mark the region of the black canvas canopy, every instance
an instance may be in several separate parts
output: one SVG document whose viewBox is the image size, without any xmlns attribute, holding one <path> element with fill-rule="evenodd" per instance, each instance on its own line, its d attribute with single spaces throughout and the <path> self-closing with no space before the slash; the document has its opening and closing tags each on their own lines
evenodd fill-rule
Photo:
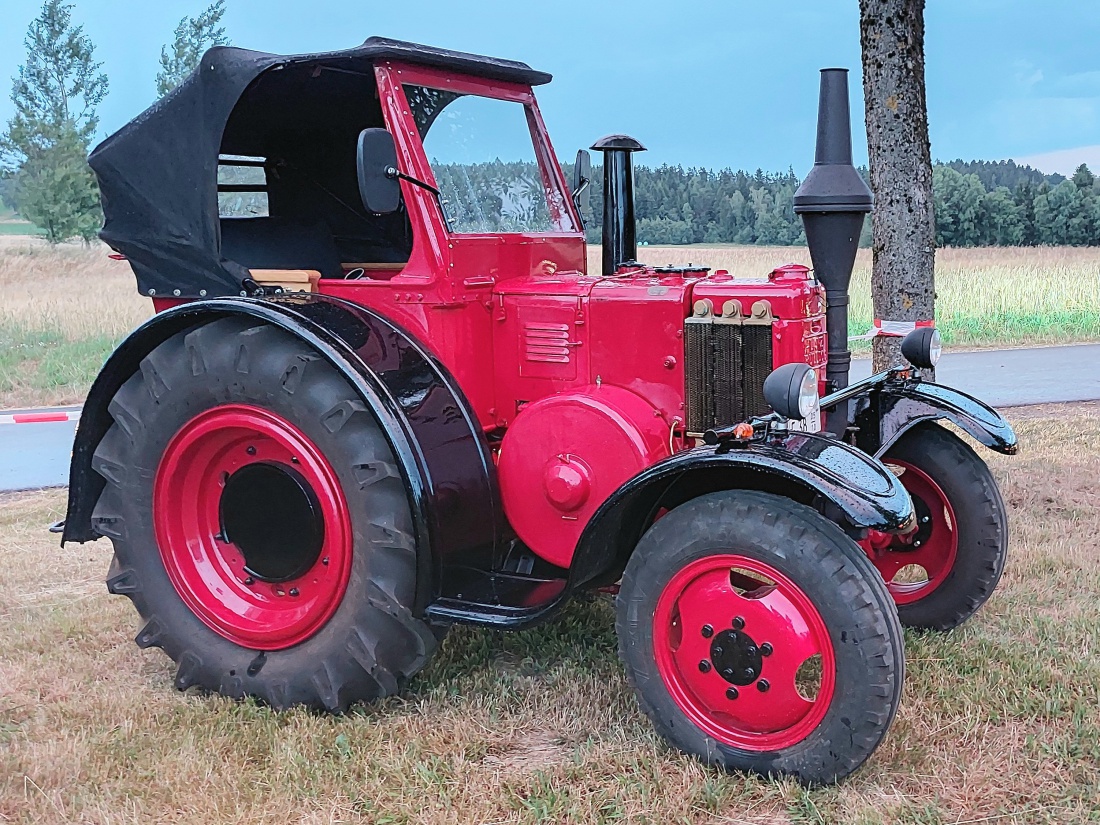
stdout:
<svg viewBox="0 0 1100 825">
<path fill-rule="evenodd" d="M 362 128 L 383 125 L 373 71 L 375 62 L 392 59 L 498 80 L 534 85 L 550 82 L 551 76 L 518 62 L 438 49 L 374 36 L 355 49 L 287 57 L 226 46 L 209 49 L 196 69 L 182 84 L 97 147 L 88 159 L 99 181 L 105 216 L 102 240 L 129 259 L 142 293 L 170 297 L 177 289 L 182 296 L 239 294 L 248 267 L 265 266 L 263 244 L 299 240 L 296 251 L 279 260 L 283 266 L 322 269 L 331 260 L 404 260 L 411 246 L 405 215 L 371 216 L 360 205 L 355 182 L 355 141 Z M 220 155 L 262 157 L 267 174 L 270 217 L 223 220 L 219 219 L 218 170 Z M 222 224 L 233 227 L 223 245 Z M 329 245 L 335 252 L 307 251 Z"/>
</svg>

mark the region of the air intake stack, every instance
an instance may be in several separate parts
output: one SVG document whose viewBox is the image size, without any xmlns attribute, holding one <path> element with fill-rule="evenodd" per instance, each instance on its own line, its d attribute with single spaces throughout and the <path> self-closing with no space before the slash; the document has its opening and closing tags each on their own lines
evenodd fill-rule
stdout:
<svg viewBox="0 0 1100 825">
<path fill-rule="evenodd" d="M 847 386 L 851 357 L 848 347 L 848 322 L 849 286 L 864 219 L 872 207 L 872 194 L 853 164 L 847 69 L 831 68 L 821 70 L 820 91 L 815 165 L 794 195 L 794 209 L 802 217 L 815 274 L 825 287 L 827 299 L 828 356 L 826 380 L 830 392 Z"/>
<path fill-rule="evenodd" d="M 645 151 L 645 147 L 634 138 L 624 135 L 609 135 L 597 141 L 590 149 L 604 153 L 603 172 L 603 195 L 604 207 L 602 241 L 602 275 L 608 276 L 613 274 L 621 263 L 635 260 L 637 255 L 636 228 L 634 206 L 632 152 Z"/>
</svg>

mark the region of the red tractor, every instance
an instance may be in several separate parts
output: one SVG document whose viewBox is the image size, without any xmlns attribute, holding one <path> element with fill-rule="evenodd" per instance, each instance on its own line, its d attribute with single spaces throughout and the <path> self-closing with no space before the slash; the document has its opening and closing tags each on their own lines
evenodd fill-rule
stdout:
<svg viewBox="0 0 1100 825">
<path fill-rule="evenodd" d="M 113 540 L 108 590 L 130 597 L 144 621 L 136 644 L 161 648 L 179 665 L 174 683 L 285 708 L 300 704 L 333 711 L 395 693 L 429 661 L 452 622 L 515 630 L 550 618 L 577 592 L 617 585 L 619 654 L 643 709 L 672 744 L 721 767 L 830 783 L 856 769 L 881 741 L 898 707 L 904 666 L 902 625 L 948 629 L 971 615 L 990 596 L 1006 560 L 1006 514 L 995 480 L 973 449 L 936 421 L 949 421 L 995 451 L 1013 453 L 1017 439 L 998 413 L 969 396 L 923 380 L 908 364 L 847 387 L 846 290 L 870 193 L 852 167 L 846 73 L 824 72 L 817 163 L 798 195 L 816 271 L 791 264 L 753 281 L 695 267 L 652 268 L 636 262 L 631 156 L 642 145 L 622 135 L 603 138 L 603 268 L 588 273 L 581 212 L 588 164 L 582 151 L 570 189 L 554 153 L 531 88 L 552 78 L 523 64 L 374 37 L 353 50 L 287 57 L 230 48 L 214 48 L 180 87 L 103 143 L 92 155 L 107 218 L 101 237 L 126 259 L 159 313 L 118 346 L 89 393 L 74 448 L 64 541 Z M 907 338 L 904 353 L 914 367 L 931 367 L 939 351 L 933 329 Z"/>
</svg>

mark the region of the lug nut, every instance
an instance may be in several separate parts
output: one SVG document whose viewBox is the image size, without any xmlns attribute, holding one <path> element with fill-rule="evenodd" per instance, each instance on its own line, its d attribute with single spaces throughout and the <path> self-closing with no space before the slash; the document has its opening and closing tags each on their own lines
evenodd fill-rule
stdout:
<svg viewBox="0 0 1100 825">
<path fill-rule="evenodd" d="M 738 698 L 739 694 L 736 688 L 731 687 L 726 690 L 726 697 L 730 700 L 734 700 Z"/>
<path fill-rule="evenodd" d="M 770 686 L 769 682 L 765 679 L 762 679 L 757 682 L 757 687 L 760 692 L 766 692 L 769 690 Z"/>
<path fill-rule="evenodd" d="M 760 647 L 760 651 L 761 655 L 765 657 L 770 656 L 773 652 L 773 648 L 770 643 L 764 642 Z"/>
<path fill-rule="evenodd" d="M 710 662 L 706 660 L 702 660 L 699 664 L 699 668 L 700 672 L 705 673 L 709 672 L 711 668 Z"/>
<path fill-rule="evenodd" d="M 255 455 L 256 453 L 256 447 L 251 445 L 246 448 L 246 453 L 249 455 Z"/>
<path fill-rule="evenodd" d="M 720 645 L 716 645 L 712 651 L 712 655 L 716 657 L 720 656 L 724 653 L 723 649 Z"/>
<path fill-rule="evenodd" d="M 739 630 L 743 629 L 745 625 L 745 621 L 743 617 L 737 616 L 732 620 L 732 625 L 735 630 Z"/>
<path fill-rule="evenodd" d="M 745 668 L 744 673 L 745 678 L 750 680 L 756 677 L 756 672 L 754 668 L 748 667 L 750 668 Z"/>
<path fill-rule="evenodd" d="M 746 655 L 751 656 L 749 657 L 756 655 L 757 651 L 756 647 L 750 644 L 745 651 Z"/>
<path fill-rule="evenodd" d="M 702 626 L 701 633 L 704 638 L 710 638 L 713 634 L 713 628 L 710 624 Z"/>
<path fill-rule="evenodd" d="M 727 679 L 732 679 L 735 674 L 734 670 L 731 668 L 726 668 L 722 673 L 723 677 Z"/>
</svg>

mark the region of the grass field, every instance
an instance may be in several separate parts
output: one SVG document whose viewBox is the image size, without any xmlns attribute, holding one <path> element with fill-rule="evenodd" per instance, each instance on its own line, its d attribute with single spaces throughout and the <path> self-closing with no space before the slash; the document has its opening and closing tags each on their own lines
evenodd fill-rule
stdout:
<svg viewBox="0 0 1100 825">
<path fill-rule="evenodd" d="M 150 303 L 137 295 L 132 274 L 125 263 L 108 260 L 104 246 L 68 245 L 51 249 L 41 242 L 17 237 L 0 238 L 0 407 L 70 403 L 81 399 L 101 363 L 124 334 L 150 314 Z M 1012 346 L 1100 339 L 1100 249 L 1090 248 L 940 250 L 937 257 L 938 322 L 948 346 Z M 692 262 L 729 270 L 737 277 L 761 277 L 777 265 L 793 261 L 809 264 L 807 251 L 801 248 L 693 247 L 642 247 L 641 258 L 655 264 Z M 870 325 L 869 252 L 862 250 L 852 282 L 851 334 L 863 333 Z M 599 248 L 589 248 L 590 271 L 599 271 Z M 870 345 L 855 341 L 853 349 L 867 351 Z"/>
<path fill-rule="evenodd" d="M 172 665 L 160 651 L 139 651 L 131 641 L 137 624 L 127 599 L 107 596 L 102 582 L 112 552 L 107 541 L 61 549 L 44 527 L 61 516 L 60 491 L 0 497 L 0 562 L 5 572 L 0 597 L 0 823 L 191 823 L 613 823 L 923 823 L 927 825 L 1077 823 L 1100 821 L 1100 488 L 1100 404 L 1070 407 L 1013 411 L 1023 448 L 1016 458 L 989 455 L 1010 510 L 1012 550 L 1004 578 L 992 600 L 963 628 L 947 635 L 907 633 L 908 672 L 901 710 L 888 738 L 863 770 L 839 787 L 807 791 L 792 784 L 721 774 L 666 748 L 638 709 L 617 661 L 610 596 L 577 604 L 554 624 L 514 635 L 459 627 L 450 634 L 433 664 L 398 698 L 336 718 L 295 711 L 280 715 L 253 704 L 175 693 Z"/>
</svg>

